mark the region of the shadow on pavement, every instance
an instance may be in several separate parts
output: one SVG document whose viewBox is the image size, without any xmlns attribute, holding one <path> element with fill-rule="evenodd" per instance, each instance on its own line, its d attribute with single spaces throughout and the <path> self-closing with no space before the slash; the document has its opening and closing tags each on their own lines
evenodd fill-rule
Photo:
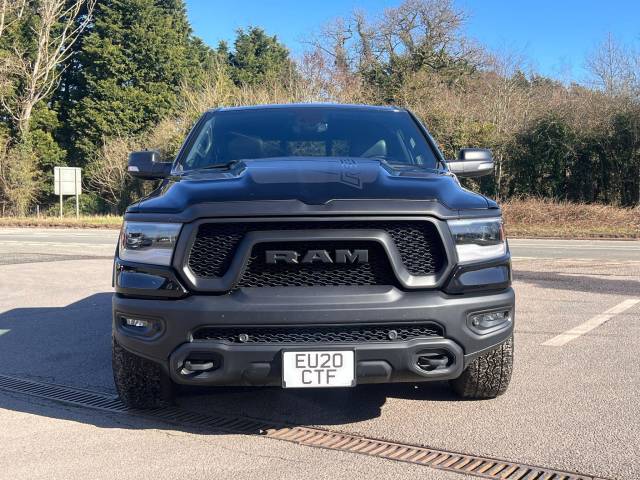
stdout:
<svg viewBox="0 0 640 480">
<path fill-rule="evenodd" d="M 570 274 L 555 272 L 545 272 L 514 270 L 514 280 L 533 285 L 542 288 L 590 293 L 621 295 L 636 295 L 640 288 L 640 281 L 627 279 L 621 280 L 615 280 L 607 277 L 597 278 L 591 276 L 576 274 Z"/>
<path fill-rule="evenodd" d="M 6 332 L 0 336 L 0 373 L 26 377 L 105 392 L 113 390 L 110 361 L 111 327 L 111 292 L 104 292 L 91 295 L 78 301 L 63 307 L 28 307 L 11 309 L 0 314 L 0 329 Z"/>
<path fill-rule="evenodd" d="M 111 293 L 105 292 L 92 295 L 65 307 L 23 308 L 13 309 L 0 314 L 0 373 L 96 391 L 114 393 L 111 368 Z M 420 400 L 451 401 L 456 399 L 444 382 L 421 384 L 365 385 L 350 389 L 310 390 L 284 390 L 279 388 L 235 387 L 196 389 L 181 389 L 177 398 L 177 406 L 204 414 L 249 417 L 295 425 L 320 426 L 349 424 L 378 417 L 388 397 Z M 86 414 L 74 413 L 67 408 L 52 408 L 47 401 L 19 395 L 5 396 L 0 389 L 0 408 L 15 409 L 17 405 L 29 405 L 25 412 L 66 419 L 74 416 L 91 419 L 90 423 L 100 427 L 109 426 L 122 428 L 122 422 L 108 419 L 113 415 L 95 411 Z"/>
</svg>

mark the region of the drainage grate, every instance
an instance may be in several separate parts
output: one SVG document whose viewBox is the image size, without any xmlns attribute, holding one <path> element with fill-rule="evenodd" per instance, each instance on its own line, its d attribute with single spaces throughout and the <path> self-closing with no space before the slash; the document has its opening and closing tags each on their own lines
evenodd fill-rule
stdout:
<svg viewBox="0 0 640 480">
<path fill-rule="evenodd" d="M 116 396 L 103 394 L 54 384 L 22 379 L 10 376 L 0 375 L 0 389 L 29 395 L 89 408 L 119 412 L 127 412 L 126 408 Z"/>
<path fill-rule="evenodd" d="M 514 480 L 596 480 L 595 477 L 560 471 L 497 459 L 464 454 L 362 437 L 303 427 L 293 427 L 267 431 L 267 437 L 294 442 L 299 444 L 367 455 L 428 466 L 435 469 L 444 470 L 484 478 Z"/>
<path fill-rule="evenodd" d="M 370 438 L 319 429 L 279 424 L 250 418 L 207 415 L 170 407 L 141 411 L 128 410 L 116 396 L 8 376 L 0 375 L 0 390 L 29 395 L 73 405 L 110 412 L 123 413 L 184 425 L 214 429 L 218 431 L 249 434 L 259 434 L 271 438 L 296 443 L 302 445 L 367 455 L 392 460 L 412 463 L 427 466 L 431 468 L 491 479 L 518 480 L 599 480 L 594 477 L 486 457 L 475 456 Z"/>
<path fill-rule="evenodd" d="M 84 390 L 70 387 L 7 376 L 0 374 L 0 390 L 10 391 L 82 407 L 118 413 L 125 413 L 148 418 L 161 420 L 167 422 L 200 427 L 213 428 L 217 430 L 244 433 L 264 434 L 267 429 L 275 427 L 274 423 L 239 417 L 214 416 L 191 412 L 175 407 L 165 407 L 147 410 L 131 410 L 124 405 L 117 396 Z"/>
</svg>

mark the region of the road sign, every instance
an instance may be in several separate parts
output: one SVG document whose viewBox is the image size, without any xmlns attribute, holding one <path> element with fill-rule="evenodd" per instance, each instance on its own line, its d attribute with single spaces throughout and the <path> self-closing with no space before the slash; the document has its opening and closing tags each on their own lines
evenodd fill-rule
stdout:
<svg viewBox="0 0 640 480">
<path fill-rule="evenodd" d="M 79 196 L 81 193 L 81 168 L 75 167 L 54 167 L 54 193 L 60 196 L 60 217 L 63 217 L 63 195 L 75 195 L 76 199 L 76 217 L 79 217 Z"/>
<path fill-rule="evenodd" d="M 73 167 L 54 167 L 54 186 L 56 195 L 79 195 L 81 192 L 81 168 Z"/>
</svg>

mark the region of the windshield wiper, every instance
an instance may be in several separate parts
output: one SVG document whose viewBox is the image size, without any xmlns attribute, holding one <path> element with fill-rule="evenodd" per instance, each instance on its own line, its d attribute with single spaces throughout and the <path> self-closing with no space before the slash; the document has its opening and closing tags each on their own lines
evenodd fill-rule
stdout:
<svg viewBox="0 0 640 480">
<path fill-rule="evenodd" d="M 186 170 L 181 173 L 186 174 L 193 172 L 196 172 L 204 170 L 214 170 L 229 169 L 237 164 L 242 161 L 238 159 L 236 160 L 232 160 L 226 163 L 212 164 L 197 168 L 193 169 Z"/>
<path fill-rule="evenodd" d="M 385 164 L 392 167 L 401 167 L 415 169 L 415 168 L 425 170 L 435 171 L 437 169 L 419 164 L 414 164 L 403 162 L 393 161 L 389 161 L 394 159 L 391 157 L 380 155 L 375 155 L 368 157 L 360 157 L 363 158 L 374 159 L 379 160 Z"/>
</svg>

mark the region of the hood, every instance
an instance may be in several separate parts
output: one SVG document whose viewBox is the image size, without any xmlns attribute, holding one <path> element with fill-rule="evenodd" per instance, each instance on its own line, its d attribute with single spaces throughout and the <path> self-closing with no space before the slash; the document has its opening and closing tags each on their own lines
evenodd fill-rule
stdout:
<svg viewBox="0 0 640 480">
<path fill-rule="evenodd" d="M 410 167 L 393 167 L 376 159 L 334 158 L 317 157 L 311 158 L 288 157 L 271 159 L 245 160 L 237 163 L 228 170 L 200 170 L 172 177 L 164 182 L 160 188 L 128 209 L 129 213 L 178 213 L 190 206 L 202 203 L 239 201 L 298 200 L 310 205 L 324 204 L 333 200 L 372 199 L 379 200 L 430 200 L 439 202 L 449 209 L 485 209 L 493 206 L 485 197 L 462 188 L 454 176 L 446 172 Z"/>
</svg>

